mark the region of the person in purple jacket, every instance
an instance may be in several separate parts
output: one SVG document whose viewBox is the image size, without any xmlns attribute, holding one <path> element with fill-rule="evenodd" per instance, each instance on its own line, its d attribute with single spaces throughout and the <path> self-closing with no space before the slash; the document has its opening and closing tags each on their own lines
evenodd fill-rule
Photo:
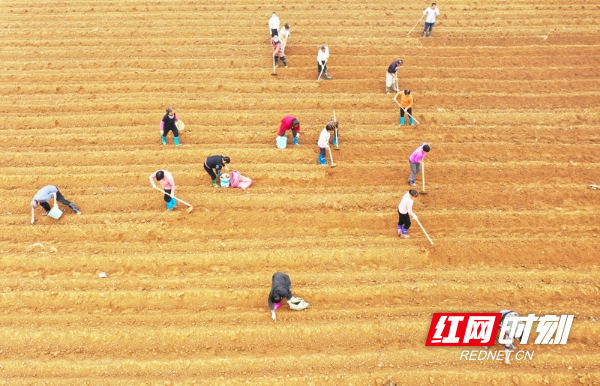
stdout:
<svg viewBox="0 0 600 386">
<path fill-rule="evenodd" d="M 415 150 L 409 158 L 409 161 L 411 173 L 409 177 L 409 183 L 411 186 L 415 186 L 415 180 L 416 176 L 421 170 L 421 165 L 424 161 L 425 156 L 430 150 L 430 146 L 424 142 L 420 147 Z"/>
</svg>

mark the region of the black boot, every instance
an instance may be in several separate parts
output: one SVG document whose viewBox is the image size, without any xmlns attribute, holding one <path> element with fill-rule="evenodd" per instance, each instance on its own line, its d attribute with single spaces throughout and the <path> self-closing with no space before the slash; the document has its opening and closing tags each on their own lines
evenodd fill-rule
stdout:
<svg viewBox="0 0 600 386">
<path fill-rule="evenodd" d="M 81 213 L 74 203 L 70 203 L 69 206 L 75 213 L 76 214 L 80 215 Z"/>
<path fill-rule="evenodd" d="M 285 58 L 285 57 L 282 57 L 281 59 L 286 69 L 288 66 L 287 62 Z"/>
</svg>

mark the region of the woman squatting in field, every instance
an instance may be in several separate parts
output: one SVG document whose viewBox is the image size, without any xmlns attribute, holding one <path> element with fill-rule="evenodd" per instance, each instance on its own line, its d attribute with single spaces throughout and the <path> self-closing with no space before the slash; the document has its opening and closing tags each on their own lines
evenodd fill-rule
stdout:
<svg viewBox="0 0 600 386">
<path fill-rule="evenodd" d="M 329 141 L 331 136 L 330 132 L 335 130 L 335 122 L 332 121 L 328 123 L 324 129 L 321 132 L 318 140 L 319 154 L 318 160 L 319 164 L 327 166 L 326 153 L 326 149 L 329 148 Z"/>
<path fill-rule="evenodd" d="M 291 289 L 291 281 L 290 277 L 286 274 L 281 272 L 276 272 L 272 277 L 272 287 L 268 299 L 268 304 L 272 314 L 273 321 L 277 320 L 275 312 L 281 305 L 282 298 L 292 299 L 293 295 Z"/>
<path fill-rule="evenodd" d="M 211 178 L 214 187 L 219 187 L 217 182 L 217 178 L 220 177 L 222 167 L 230 163 L 230 157 L 218 155 L 208 156 L 205 160 L 204 168 Z"/>
<path fill-rule="evenodd" d="M 397 226 L 398 236 L 401 236 L 403 238 L 409 238 L 408 231 L 411 225 L 410 215 L 416 220 L 417 216 L 413 212 L 412 208 L 413 206 L 414 200 L 419 194 L 417 190 L 412 189 L 405 193 L 398 207 L 399 221 Z"/>
<path fill-rule="evenodd" d="M 150 182 L 153 188 L 157 188 L 153 178 L 156 178 L 159 182 L 167 194 L 164 194 L 164 200 L 166 204 L 168 210 L 173 210 L 177 205 L 177 200 L 174 198 L 175 194 L 175 184 L 174 179 L 171 173 L 165 170 L 159 170 L 149 176 Z"/>
<path fill-rule="evenodd" d="M 174 137 L 174 143 L 177 147 L 179 144 L 179 132 L 176 124 L 179 120 L 176 115 L 173 107 L 168 107 L 160 125 L 160 129 L 162 142 L 163 145 L 167 145 L 166 136 L 172 130 Z"/>
<path fill-rule="evenodd" d="M 422 145 L 413 152 L 409 158 L 409 162 L 411 173 L 409 177 L 409 183 L 411 186 L 415 186 L 415 180 L 416 176 L 421 170 L 421 165 L 424 161 L 426 154 L 430 151 L 430 147 L 427 143 L 423 143 Z"/>
</svg>

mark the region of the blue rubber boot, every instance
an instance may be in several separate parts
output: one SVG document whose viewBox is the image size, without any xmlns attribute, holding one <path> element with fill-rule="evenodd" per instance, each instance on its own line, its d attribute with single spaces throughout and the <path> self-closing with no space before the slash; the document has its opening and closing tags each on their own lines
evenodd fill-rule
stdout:
<svg viewBox="0 0 600 386">
<path fill-rule="evenodd" d="M 299 142 L 297 138 L 295 136 L 293 139 L 294 145 L 297 145 L 295 146 L 299 145 Z"/>
<path fill-rule="evenodd" d="M 319 156 L 319 160 L 318 158 L 319 164 L 327 166 L 327 162 L 325 158 L 326 157 L 323 157 L 320 153 Z"/>
<path fill-rule="evenodd" d="M 168 210 L 172 210 L 171 204 L 170 201 L 165 203 L 167 204 L 166 205 Z"/>
<path fill-rule="evenodd" d="M 333 139 L 333 143 L 332 141 L 333 146 L 337 147 L 338 145 L 337 141 L 337 137 L 334 136 Z"/>
<path fill-rule="evenodd" d="M 180 145 L 179 140 L 179 138 L 178 137 L 174 137 L 174 143 L 177 147 L 178 146 Z"/>
<path fill-rule="evenodd" d="M 413 118 L 409 118 L 409 123 L 412 127 L 413 125 Z"/>
<path fill-rule="evenodd" d="M 168 144 L 167 143 L 166 140 L 166 136 L 162 136 L 161 138 L 163 146 L 164 145 Z"/>
<path fill-rule="evenodd" d="M 405 119 L 405 117 L 401 117 L 400 120 L 400 125 L 404 125 Z"/>
<path fill-rule="evenodd" d="M 402 233 L 402 229 L 403 229 L 401 225 L 397 225 L 397 233 L 399 237 Z"/>
<path fill-rule="evenodd" d="M 177 200 L 174 198 L 172 198 L 170 202 L 171 206 L 171 210 L 175 208 L 177 205 Z"/>
</svg>

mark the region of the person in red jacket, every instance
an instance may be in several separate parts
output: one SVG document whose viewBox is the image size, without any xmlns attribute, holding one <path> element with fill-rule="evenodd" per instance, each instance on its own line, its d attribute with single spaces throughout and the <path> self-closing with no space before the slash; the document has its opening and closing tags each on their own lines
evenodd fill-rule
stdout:
<svg viewBox="0 0 600 386">
<path fill-rule="evenodd" d="M 285 136 L 286 130 L 291 130 L 293 137 L 294 145 L 299 145 L 298 139 L 300 135 L 301 128 L 299 122 L 295 117 L 291 116 L 287 116 L 282 119 L 279 131 L 277 136 Z"/>
</svg>

